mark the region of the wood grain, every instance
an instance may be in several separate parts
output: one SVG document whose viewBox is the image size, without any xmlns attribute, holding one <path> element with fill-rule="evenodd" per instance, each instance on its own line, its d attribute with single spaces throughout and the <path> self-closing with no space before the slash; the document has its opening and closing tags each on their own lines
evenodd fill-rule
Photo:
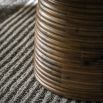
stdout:
<svg viewBox="0 0 103 103">
<path fill-rule="evenodd" d="M 35 48 L 35 73 L 36 77 L 40 83 L 44 85 L 47 88 L 55 92 L 70 98 L 73 98 L 87 100 L 94 100 L 98 101 L 103 100 L 103 1 L 101 0 L 85 0 L 87 1 L 79 0 L 46 0 L 39 0 L 39 3 L 37 9 L 37 17 L 35 33 L 36 33 Z"/>
</svg>

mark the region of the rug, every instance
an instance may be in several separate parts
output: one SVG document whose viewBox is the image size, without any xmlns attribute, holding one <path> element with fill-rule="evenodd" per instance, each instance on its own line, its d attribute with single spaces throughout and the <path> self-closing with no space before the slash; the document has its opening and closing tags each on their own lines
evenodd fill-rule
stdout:
<svg viewBox="0 0 103 103">
<path fill-rule="evenodd" d="M 3 9 L 6 9 L 3 13 L 5 14 L 1 15 L 0 13 L 1 22 L 0 23 L 0 103 L 86 103 L 86 101 L 83 101 L 68 99 L 51 92 L 46 89 L 35 79 L 34 72 L 33 58 L 34 50 L 34 43 L 35 33 L 34 35 L 35 20 L 36 6 L 30 5 L 27 6 L 23 5 L 15 9 L 7 9 L 7 7 L 5 6 L 4 5 Z M 91 102 L 89 101 L 87 101 L 87 103 Z"/>
</svg>

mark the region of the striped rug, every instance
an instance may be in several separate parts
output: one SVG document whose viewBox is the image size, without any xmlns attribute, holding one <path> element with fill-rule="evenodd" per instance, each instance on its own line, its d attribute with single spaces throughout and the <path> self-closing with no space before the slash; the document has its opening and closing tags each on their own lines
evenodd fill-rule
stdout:
<svg viewBox="0 0 103 103">
<path fill-rule="evenodd" d="M 35 6 L 24 6 L 19 10 L 3 22 L 0 25 L 0 103 L 86 103 L 85 101 L 79 101 L 75 100 L 67 99 L 61 96 L 59 96 L 49 91 L 42 87 L 39 83 L 35 78 L 34 73 L 33 59 L 34 45 L 34 36 L 35 16 Z M 88 103 L 89 101 L 86 102 Z"/>
</svg>

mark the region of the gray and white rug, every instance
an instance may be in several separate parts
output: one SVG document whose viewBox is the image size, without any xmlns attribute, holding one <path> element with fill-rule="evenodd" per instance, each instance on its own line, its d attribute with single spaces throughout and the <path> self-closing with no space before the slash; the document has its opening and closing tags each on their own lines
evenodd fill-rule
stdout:
<svg viewBox="0 0 103 103">
<path fill-rule="evenodd" d="M 25 6 L 26 0 L 21 6 L 19 5 L 15 5 L 15 3 L 11 0 L 12 4 L 13 5 L 7 6 L 6 7 L 3 3 L 5 0 L 0 0 L 0 5 L 2 1 L 3 6 L 2 4 L 0 7 L 1 7 L 0 10 L 0 103 L 86 103 L 85 101 L 80 101 L 68 99 L 61 96 L 59 96 L 47 90 L 39 84 L 39 82 L 35 79 L 34 72 L 33 60 L 34 44 L 34 37 L 35 17 L 35 6 L 29 4 L 31 3 L 29 2 L 28 6 Z M 6 4 L 7 5 L 9 5 L 10 2 L 7 4 L 7 1 Z M 17 1 L 19 0 L 15 0 L 15 2 Z M 86 102 L 88 103 L 89 101 Z"/>
</svg>

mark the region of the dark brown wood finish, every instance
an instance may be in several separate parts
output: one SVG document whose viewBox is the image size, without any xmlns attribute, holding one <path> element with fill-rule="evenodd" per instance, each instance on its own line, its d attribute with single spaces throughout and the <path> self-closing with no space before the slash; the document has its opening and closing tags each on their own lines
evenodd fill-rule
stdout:
<svg viewBox="0 0 103 103">
<path fill-rule="evenodd" d="M 35 30 L 36 34 L 35 39 L 36 37 L 35 44 L 35 75 L 38 81 L 47 88 L 59 94 L 69 98 L 72 98 L 84 100 L 90 100 L 103 101 L 103 0 L 39 0 L 38 6 L 37 9 L 37 15 L 36 26 Z"/>
</svg>

